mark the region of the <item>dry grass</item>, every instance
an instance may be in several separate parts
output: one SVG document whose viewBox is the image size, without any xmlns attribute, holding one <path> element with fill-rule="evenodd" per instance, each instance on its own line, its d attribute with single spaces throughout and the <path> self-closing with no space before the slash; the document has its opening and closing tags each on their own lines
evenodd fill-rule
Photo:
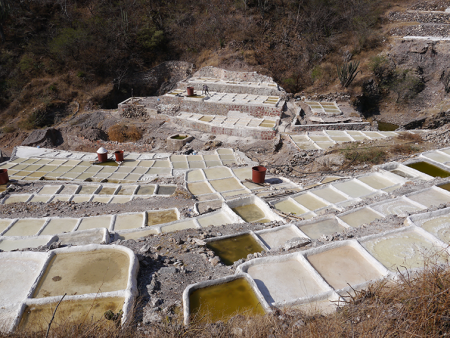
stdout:
<svg viewBox="0 0 450 338">
<path fill-rule="evenodd" d="M 405 155 L 418 153 L 420 150 L 420 148 L 414 145 L 410 144 L 395 144 L 390 148 L 390 152 L 394 154 L 400 154 Z"/>
<path fill-rule="evenodd" d="M 406 133 L 401 133 L 397 136 L 396 137 L 398 140 L 406 142 L 412 142 L 419 143 L 423 142 L 422 136 L 420 134 L 416 134 L 410 133 L 404 132 Z"/>
<path fill-rule="evenodd" d="M 119 328 L 112 326 L 105 327 L 96 323 L 84 325 L 80 324 L 51 328 L 50 337 L 92 337 L 98 338 L 115 337 L 119 338 L 138 337 L 166 338 L 173 337 L 230 337 L 238 333 L 242 337 L 256 338 L 263 337 L 436 337 L 446 335 L 450 329 L 450 268 L 434 265 L 418 274 L 406 274 L 397 282 L 382 282 L 372 285 L 365 290 L 354 292 L 346 298 L 346 304 L 333 314 L 325 316 L 319 314 L 307 315 L 297 310 L 287 309 L 277 310 L 266 316 L 254 317 L 236 316 L 226 323 L 220 322 L 209 324 L 198 323 L 187 327 L 183 326 L 181 316 L 173 321 L 163 317 L 160 323 L 150 325 L 141 330 L 134 326 Z M 45 332 L 39 333 L 21 333 L 0 335 L 0 337 L 45 337 Z"/>
<path fill-rule="evenodd" d="M 342 149 L 341 151 L 344 155 L 347 161 L 349 161 L 353 164 L 356 165 L 360 164 L 369 163 L 374 165 L 383 163 L 387 160 L 388 156 L 388 152 L 382 148 L 378 147 L 370 147 L 364 148 L 358 147 L 358 143 L 347 148 Z"/>
<path fill-rule="evenodd" d="M 108 129 L 108 136 L 111 141 L 123 142 L 130 141 L 136 142 L 142 138 L 142 133 L 136 126 L 132 125 L 133 126 L 128 126 L 121 124 L 117 124 L 115 125 L 114 125 Z"/>
</svg>

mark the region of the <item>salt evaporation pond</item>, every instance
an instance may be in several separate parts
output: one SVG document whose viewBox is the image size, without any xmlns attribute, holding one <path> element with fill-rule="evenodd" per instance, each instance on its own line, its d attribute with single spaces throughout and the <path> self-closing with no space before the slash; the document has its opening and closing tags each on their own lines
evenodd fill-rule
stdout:
<svg viewBox="0 0 450 338">
<path fill-rule="evenodd" d="M 252 316 L 266 314 L 255 293 L 247 281 L 243 277 L 229 282 L 210 286 L 195 290 L 189 296 L 191 318 L 201 319 L 205 322 L 215 322 L 219 320 L 225 321 L 231 317 L 240 314 Z"/>
</svg>

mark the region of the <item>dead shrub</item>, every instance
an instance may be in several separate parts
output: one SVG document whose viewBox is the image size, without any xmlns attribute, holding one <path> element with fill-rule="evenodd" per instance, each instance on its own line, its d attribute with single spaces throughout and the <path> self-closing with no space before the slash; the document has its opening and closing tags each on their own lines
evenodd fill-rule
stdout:
<svg viewBox="0 0 450 338">
<path fill-rule="evenodd" d="M 395 144 L 390 148 L 390 152 L 396 154 L 402 154 L 406 155 L 416 153 L 420 150 L 420 148 L 416 146 L 409 144 Z"/>
<path fill-rule="evenodd" d="M 115 124 L 117 125 L 114 125 L 108 129 L 108 136 L 111 141 L 114 141 L 122 143 L 122 142 L 131 141 L 135 142 L 141 139 L 142 137 L 142 133 L 140 129 L 133 125 L 132 126 L 128 126 L 120 124 Z"/>
<path fill-rule="evenodd" d="M 403 132 L 405 133 L 400 133 L 397 137 L 397 139 L 407 142 L 414 142 L 419 143 L 423 142 L 422 136 L 421 135 L 407 132 Z"/>
</svg>

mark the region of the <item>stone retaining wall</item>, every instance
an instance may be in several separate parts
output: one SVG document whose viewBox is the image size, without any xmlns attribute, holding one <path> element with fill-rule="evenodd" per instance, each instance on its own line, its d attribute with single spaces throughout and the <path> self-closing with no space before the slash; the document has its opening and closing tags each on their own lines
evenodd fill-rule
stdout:
<svg viewBox="0 0 450 338">
<path fill-rule="evenodd" d="M 169 121 L 173 123 L 183 127 L 197 130 L 207 133 L 241 137 L 250 137 L 255 139 L 268 140 L 272 140 L 278 131 L 269 129 L 267 130 L 263 130 L 259 128 L 243 127 L 233 127 L 217 126 L 206 122 L 198 121 L 187 120 L 182 118 L 176 117 L 171 117 Z"/>
<path fill-rule="evenodd" d="M 278 107 L 273 107 L 261 105 L 249 104 L 233 104 L 213 102 L 204 101 L 200 99 L 196 100 L 186 99 L 179 97 L 163 96 L 160 101 L 164 104 L 175 104 L 180 106 L 180 111 L 184 111 L 189 112 L 207 115 L 227 115 L 229 111 L 239 111 L 243 113 L 246 113 L 254 117 L 260 118 L 267 117 L 280 117 L 285 103 L 280 102 Z"/>
<path fill-rule="evenodd" d="M 359 122 L 357 123 L 347 123 L 325 124 L 320 124 L 298 125 L 291 125 L 291 131 L 297 131 L 295 132 L 306 131 L 310 131 L 333 130 L 373 130 L 369 122 Z"/>
<path fill-rule="evenodd" d="M 222 83 L 218 83 L 188 82 L 182 82 L 178 84 L 178 89 L 186 90 L 186 86 L 192 86 L 197 92 L 201 92 L 203 84 L 207 84 L 208 88 L 211 92 L 227 93 L 246 94 L 256 95 L 275 96 L 285 96 L 286 92 L 283 90 L 278 90 L 277 86 L 273 87 L 261 86 L 262 87 L 239 85 L 235 85 Z"/>
<path fill-rule="evenodd" d="M 218 78 L 224 80 L 238 81 L 259 82 L 274 82 L 272 78 L 268 76 L 263 75 L 256 72 L 245 72 L 231 71 L 223 69 L 210 66 L 202 68 L 193 75 L 195 77 L 207 77 Z"/>
</svg>

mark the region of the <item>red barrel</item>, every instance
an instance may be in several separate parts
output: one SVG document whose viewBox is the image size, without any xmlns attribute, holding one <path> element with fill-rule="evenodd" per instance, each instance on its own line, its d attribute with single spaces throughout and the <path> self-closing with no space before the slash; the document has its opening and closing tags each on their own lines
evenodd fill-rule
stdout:
<svg viewBox="0 0 450 338">
<path fill-rule="evenodd" d="M 262 166 L 254 166 L 256 167 L 252 167 L 252 181 L 255 183 L 263 183 L 265 182 L 266 168 Z"/>
<path fill-rule="evenodd" d="M 115 151 L 114 154 L 115 154 L 115 158 L 117 162 L 123 162 L 124 160 L 124 151 Z"/>
<path fill-rule="evenodd" d="M 0 185 L 3 185 L 8 183 L 9 182 L 9 178 L 8 174 L 7 169 L 0 169 Z"/>
<path fill-rule="evenodd" d="M 187 96 L 194 96 L 194 87 L 187 87 Z"/>
<path fill-rule="evenodd" d="M 108 157 L 108 154 L 106 153 L 102 154 L 97 154 L 98 156 L 98 161 L 102 163 L 107 161 Z"/>
<path fill-rule="evenodd" d="M 101 163 L 106 162 L 108 159 L 108 151 L 103 147 L 102 147 L 98 149 L 97 153 L 98 157 L 98 161 Z"/>
</svg>

